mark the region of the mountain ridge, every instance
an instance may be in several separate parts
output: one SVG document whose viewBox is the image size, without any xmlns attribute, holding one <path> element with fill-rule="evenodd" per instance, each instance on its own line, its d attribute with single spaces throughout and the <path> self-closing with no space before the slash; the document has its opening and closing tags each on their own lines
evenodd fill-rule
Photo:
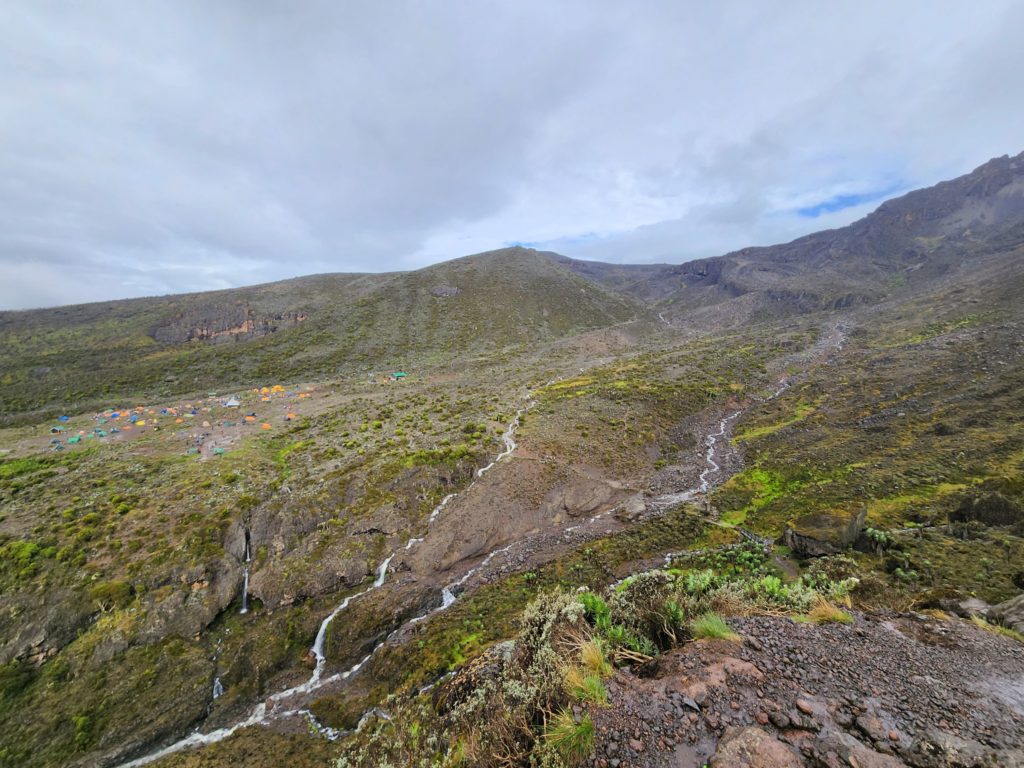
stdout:
<svg viewBox="0 0 1024 768">
<path fill-rule="evenodd" d="M 498 768 L 732 767 L 753 750 L 768 768 L 862 767 L 956 768 L 1015 764 L 1024 748 L 1024 708 L 1012 688 L 1024 672 L 1024 271 L 1021 172 L 1007 157 L 947 186 L 888 204 L 854 226 L 763 249 L 682 265 L 600 265 L 524 248 L 502 249 L 394 275 L 329 276 L 221 293 L 6 319 L 0 351 L 0 612 L 12 629 L 0 638 L 0 767 L 233 766 Z"/>
</svg>

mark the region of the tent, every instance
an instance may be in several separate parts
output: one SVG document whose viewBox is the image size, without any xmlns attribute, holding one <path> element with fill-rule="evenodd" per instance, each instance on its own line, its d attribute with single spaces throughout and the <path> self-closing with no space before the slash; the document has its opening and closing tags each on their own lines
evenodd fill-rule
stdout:
<svg viewBox="0 0 1024 768">
<path fill-rule="evenodd" d="M 406 377 L 408 375 L 404 372 L 398 371 L 400 372 L 396 372 L 392 373 L 392 377 L 394 380 L 398 380 Z"/>
<path fill-rule="evenodd" d="M 69 421 L 70 417 L 66 415 L 62 415 L 58 417 L 58 421 L 64 422 Z"/>
<path fill-rule="evenodd" d="M 233 396 L 224 403 L 225 407 L 240 407 L 240 402 L 237 397 Z"/>
</svg>

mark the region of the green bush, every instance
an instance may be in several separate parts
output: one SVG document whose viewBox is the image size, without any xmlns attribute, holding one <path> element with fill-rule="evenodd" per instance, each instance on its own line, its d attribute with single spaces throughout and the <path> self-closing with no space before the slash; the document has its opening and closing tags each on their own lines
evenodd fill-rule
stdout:
<svg viewBox="0 0 1024 768">
<path fill-rule="evenodd" d="M 128 583 L 121 581 L 110 581 L 96 584 L 91 588 L 89 593 L 90 597 L 97 605 L 101 611 L 108 611 L 118 608 L 124 607 L 130 603 L 133 595 L 133 589 Z"/>
</svg>

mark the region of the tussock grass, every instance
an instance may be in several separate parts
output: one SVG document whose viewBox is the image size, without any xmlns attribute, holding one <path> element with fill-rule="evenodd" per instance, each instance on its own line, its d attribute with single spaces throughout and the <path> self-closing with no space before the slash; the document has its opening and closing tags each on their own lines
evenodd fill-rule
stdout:
<svg viewBox="0 0 1024 768">
<path fill-rule="evenodd" d="M 589 673 L 583 668 L 573 666 L 566 669 L 564 679 L 566 690 L 572 697 L 579 701 L 588 702 L 603 706 L 608 704 L 608 694 L 599 674 Z"/>
<path fill-rule="evenodd" d="M 584 668 L 592 674 L 602 677 L 607 677 L 612 674 L 613 669 L 607 659 L 603 642 L 600 638 L 593 638 L 581 644 L 579 653 L 581 662 Z"/>
<path fill-rule="evenodd" d="M 571 710 L 562 709 L 548 721 L 544 736 L 547 743 L 554 747 L 569 766 L 577 766 L 583 763 L 590 754 L 593 746 L 594 734 L 594 728 L 593 723 L 589 715 L 585 715 L 577 722 Z"/>
<path fill-rule="evenodd" d="M 808 612 L 807 617 L 809 621 L 815 624 L 837 623 L 844 624 L 852 624 L 854 620 L 852 615 L 841 609 L 823 598 L 818 600 L 813 608 Z"/>
<path fill-rule="evenodd" d="M 740 635 L 733 631 L 721 617 L 713 613 L 708 613 L 691 621 L 689 627 L 691 633 L 695 639 L 722 639 L 732 641 L 737 641 L 741 639 Z"/>
</svg>

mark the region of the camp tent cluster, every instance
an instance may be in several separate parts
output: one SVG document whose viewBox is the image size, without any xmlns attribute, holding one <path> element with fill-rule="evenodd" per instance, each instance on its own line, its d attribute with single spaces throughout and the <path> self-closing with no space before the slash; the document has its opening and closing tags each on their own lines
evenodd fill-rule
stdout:
<svg viewBox="0 0 1024 768">
<path fill-rule="evenodd" d="M 177 428 L 177 435 L 188 439 L 187 454 L 199 454 L 210 432 L 188 433 L 183 430 L 194 425 L 203 429 L 235 427 L 258 424 L 261 430 L 272 430 L 272 425 L 266 417 L 260 419 L 254 409 L 239 419 L 219 418 L 218 410 L 222 408 L 242 408 L 242 399 L 235 395 L 223 400 L 211 391 L 206 399 L 173 406 L 161 407 L 157 406 L 111 407 L 94 414 L 87 428 L 75 428 L 70 415 L 61 415 L 49 431 L 51 438 L 49 444 L 52 450 L 61 451 L 68 445 L 76 445 L 86 441 L 149 431 L 168 427 Z M 312 396 L 312 392 L 289 391 L 282 384 L 254 388 L 252 401 L 269 402 L 275 399 L 305 399 Z M 297 418 L 295 411 L 290 407 L 285 409 L 283 420 L 287 422 Z M 219 456 L 225 453 L 225 447 L 214 445 L 209 452 Z"/>
</svg>

